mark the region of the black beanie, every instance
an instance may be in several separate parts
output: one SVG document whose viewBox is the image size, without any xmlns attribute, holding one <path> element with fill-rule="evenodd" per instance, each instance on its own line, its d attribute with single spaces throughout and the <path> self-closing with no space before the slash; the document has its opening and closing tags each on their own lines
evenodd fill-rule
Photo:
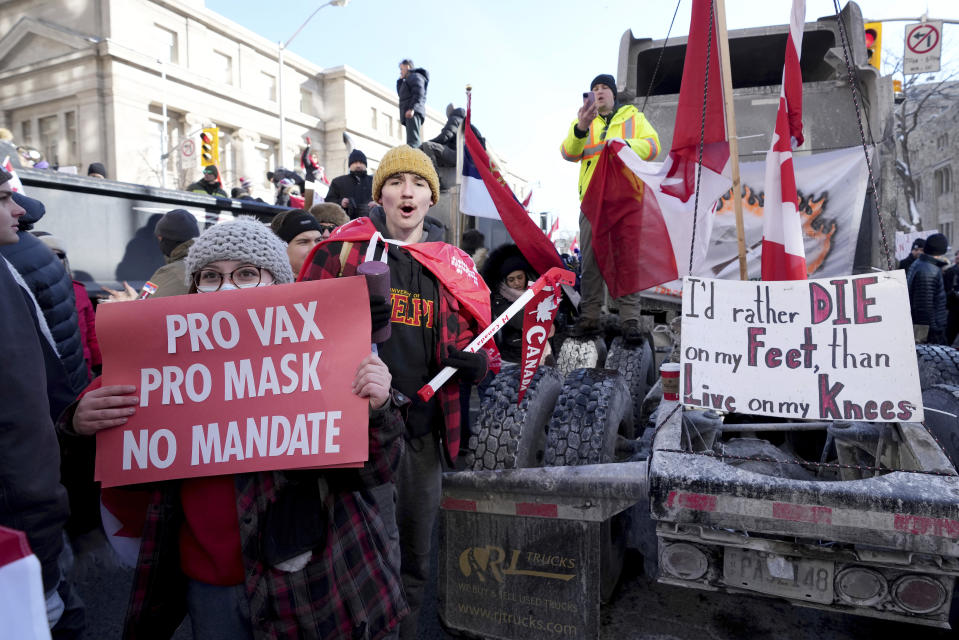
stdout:
<svg viewBox="0 0 959 640">
<path fill-rule="evenodd" d="M 941 233 L 935 233 L 926 238 L 924 249 L 924 253 L 925 253 L 931 256 L 940 256 L 946 253 L 948 246 L 947 238 Z"/>
<path fill-rule="evenodd" d="M 106 178 L 106 170 L 103 164 L 99 162 L 92 162 L 88 167 L 88 175 L 96 173 Z"/>
<path fill-rule="evenodd" d="M 514 255 L 507 258 L 503 263 L 500 269 L 500 277 L 505 280 L 506 277 L 511 273 L 515 271 L 522 271 L 528 275 L 531 270 L 532 270 L 528 262 L 522 256 Z"/>
<path fill-rule="evenodd" d="M 200 235 L 198 224 L 194 215 L 183 209 L 174 209 L 163 215 L 157 223 L 154 232 L 156 235 L 168 240 L 183 242 Z"/>
<path fill-rule="evenodd" d="M 300 210 L 292 210 L 286 213 L 279 226 L 275 231 L 277 236 L 288 243 L 301 233 L 311 230 L 321 231 L 319 224 L 315 218 L 310 214 Z"/>
<path fill-rule="evenodd" d="M 368 166 L 367 158 L 363 152 L 355 148 L 349 155 L 348 166 L 352 165 L 355 162 L 362 162 L 363 164 Z"/>
<path fill-rule="evenodd" d="M 589 86 L 590 91 L 591 89 L 598 84 L 606 85 L 612 91 L 614 102 L 617 98 L 617 90 L 615 78 L 609 74 L 600 74 L 593 79 Z"/>
</svg>

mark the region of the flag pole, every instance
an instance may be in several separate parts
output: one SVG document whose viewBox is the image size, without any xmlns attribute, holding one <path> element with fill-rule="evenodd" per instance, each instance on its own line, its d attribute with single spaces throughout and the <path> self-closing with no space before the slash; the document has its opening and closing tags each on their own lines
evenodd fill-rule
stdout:
<svg viewBox="0 0 959 640">
<path fill-rule="evenodd" d="M 738 141 L 736 130 L 734 107 L 734 100 L 731 76 L 728 36 L 726 23 L 725 0 L 715 0 L 717 34 L 720 47 L 720 66 L 724 97 L 724 103 L 726 115 L 727 134 L 729 145 L 732 174 L 732 199 L 734 207 L 737 233 L 738 255 L 740 270 L 740 280 L 748 280 L 746 257 L 745 239 L 741 194 Z"/>
<path fill-rule="evenodd" d="M 462 246 L 462 240 L 465 229 L 466 222 L 465 217 L 460 208 L 460 197 L 462 186 L 462 180 L 463 162 L 465 139 L 464 133 L 465 125 L 465 119 L 458 127 L 457 135 L 456 158 L 455 194 L 451 201 L 451 213 L 454 217 L 455 232 L 456 238 L 455 246 L 459 247 Z M 471 99 L 471 85 L 467 84 L 466 89 L 468 106 Z"/>
</svg>

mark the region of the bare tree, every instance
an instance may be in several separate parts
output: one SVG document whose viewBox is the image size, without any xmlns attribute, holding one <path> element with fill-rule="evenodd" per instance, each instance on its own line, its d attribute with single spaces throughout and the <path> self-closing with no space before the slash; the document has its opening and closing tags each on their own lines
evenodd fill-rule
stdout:
<svg viewBox="0 0 959 640">
<path fill-rule="evenodd" d="M 894 112 L 895 125 L 896 171 L 899 182 L 906 201 L 907 216 L 897 215 L 897 223 L 902 231 L 915 231 L 921 229 L 922 223 L 917 203 L 916 179 L 913 170 L 911 151 L 914 135 L 935 115 L 952 106 L 959 95 L 959 83 L 950 82 L 959 72 L 954 71 L 942 79 L 930 82 L 932 76 L 928 76 L 926 83 L 921 83 L 919 75 L 910 75 L 903 85 L 903 93 L 905 98 Z"/>
</svg>

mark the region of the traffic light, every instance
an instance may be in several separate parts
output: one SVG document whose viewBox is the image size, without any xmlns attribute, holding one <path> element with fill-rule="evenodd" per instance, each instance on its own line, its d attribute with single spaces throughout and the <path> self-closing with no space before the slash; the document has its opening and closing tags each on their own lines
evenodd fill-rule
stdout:
<svg viewBox="0 0 959 640">
<path fill-rule="evenodd" d="M 878 70 L 880 69 L 881 55 L 881 48 L 882 26 L 882 22 L 869 22 L 864 24 L 865 30 L 865 43 L 867 55 L 867 62 Z"/>
<path fill-rule="evenodd" d="M 200 148 L 200 163 L 202 167 L 213 165 L 219 165 L 219 132 L 218 128 L 212 127 L 202 129 L 200 136 L 201 143 Z"/>
</svg>

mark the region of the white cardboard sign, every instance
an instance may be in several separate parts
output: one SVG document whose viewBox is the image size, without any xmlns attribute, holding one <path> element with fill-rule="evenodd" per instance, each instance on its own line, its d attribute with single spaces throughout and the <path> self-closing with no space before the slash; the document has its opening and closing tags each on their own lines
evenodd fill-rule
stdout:
<svg viewBox="0 0 959 640">
<path fill-rule="evenodd" d="M 924 420 L 908 293 L 903 270 L 862 275 L 788 282 L 734 281 L 685 277 L 683 289 L 682 343 L 680 387 L 681 400 L 686 407 L 814 420 L 919 421 Z"/>
</svg>

